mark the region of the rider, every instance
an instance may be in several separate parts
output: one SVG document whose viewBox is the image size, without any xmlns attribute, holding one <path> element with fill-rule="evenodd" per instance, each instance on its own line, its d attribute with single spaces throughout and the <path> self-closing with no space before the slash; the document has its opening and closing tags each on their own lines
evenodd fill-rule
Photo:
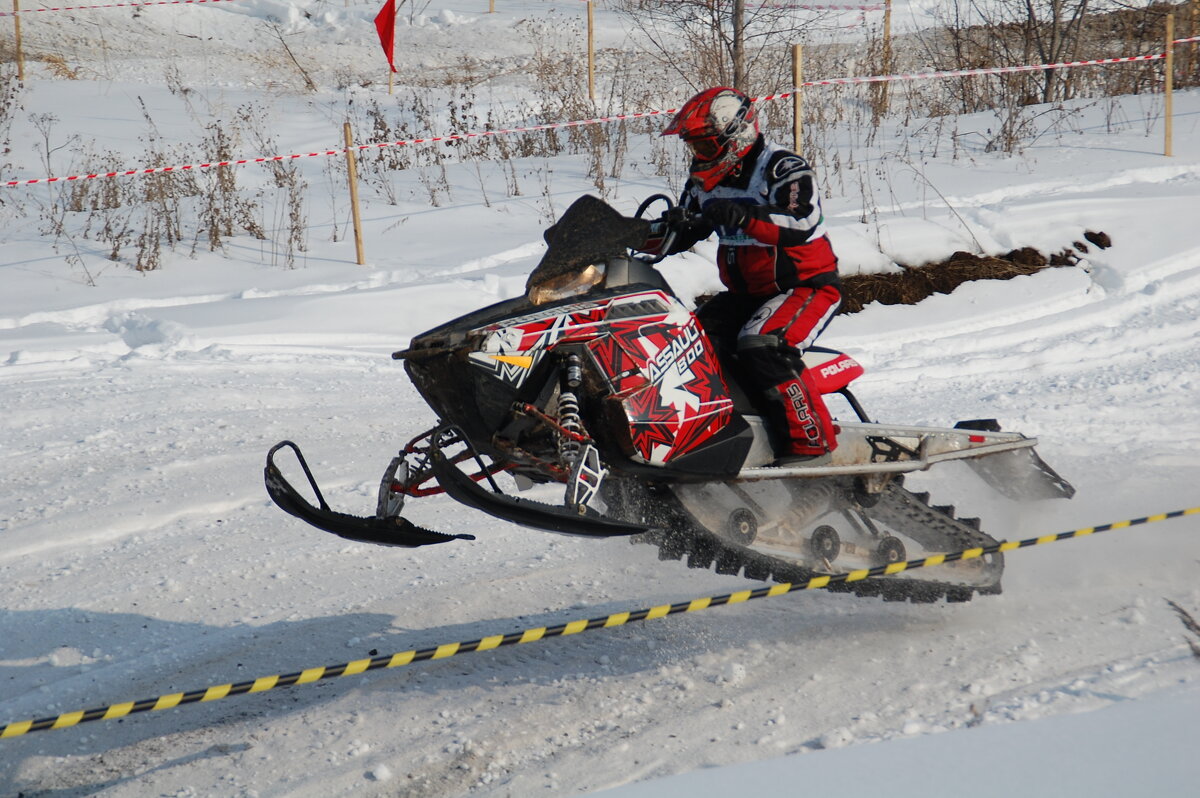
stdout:
<svg viewBox="0 0 1200 798">
<path fill-rule="evenodd" d="M 704 90 L 687 101 L 661 135 L 679 135 L 692 151 L 690 170 L 679 204 L 701 220 L 681 226 L 668 254 L 679 253 L 716 232 L 720 235 L 717 258 L 721 281 L 727 289 L 700 307 L 696 315 L 720 351 L 736 351 L 746 382 L 765 396 L 769 422 L 786 440 L 775 462 L 776 466 L 815 465 L 827 462 L 837 444 L 834 423 L 800 356 L 826 327 L 841 303 L 837 259 L 826 236 L 814 172 L 802 157 L 766 140 L 760 132 L 755 108 L 748 96 L 735 88 L 717 87 Z M 653 252 L 653 238 L 646 248 Z"/>
</svg>

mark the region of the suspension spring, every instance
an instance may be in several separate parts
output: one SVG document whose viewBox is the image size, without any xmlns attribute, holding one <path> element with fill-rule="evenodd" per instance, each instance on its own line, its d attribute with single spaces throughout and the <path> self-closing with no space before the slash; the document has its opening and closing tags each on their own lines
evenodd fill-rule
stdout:
<svg viewBox="0 0 1200 798">
<path fill-rule="evenodd" d="M 808 483 L 801 486 L 793 486 L 791 490 L 793 500 L 790 509 L 804 524 L 811 522 L 829 510 L 832 504 L 833 494 L 833 486 L 818 481 L 814 484 Z"/>
<path fill-rule="evenodd" d="M 566 466 L 573 466 L 580 454 L 582 447 L 580 441 L 584 436 L 584 428 L 580 412 L 580 405 L 576 391 L 582 383 L 582 363 L 577 353 L 567 355 L 558 405 L 558 421 L 561 432 L 558 437 L 558 449 L 561 460 Z"/>
<path fill-rule="evenodd" d="M 580 440 L 584 435 L 584 431 L 578 398 L 574 392 L 569 390 L 563 390 L 560 394 L 558 405 L 558 424 L 562 431 L 558 436 L 558 451 L 563 462 L 569 465 L 574 464 L 579 455 L 582 448 Z"/>
</svg>

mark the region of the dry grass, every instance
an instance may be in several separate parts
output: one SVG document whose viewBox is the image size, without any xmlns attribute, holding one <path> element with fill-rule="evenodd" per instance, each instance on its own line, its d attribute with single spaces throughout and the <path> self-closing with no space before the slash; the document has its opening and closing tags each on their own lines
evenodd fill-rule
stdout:
<svg viewBox="0 0 1200 798">
<path fill-rule="evenodd" d="M 1187 631 L 1191 636 L 1185 635 L 1185 639 L 1195 658 L 1200 661 L 1200 623 L 1180 605 L 1168 599 L 1167 602 L 1179 617 L 1181 622 Z"/>
<path fill-rule="evenodd" d="M 55 54 L 44 54 L 35 56 L 34 60 L 39 60 L 46 64 L 53 76 L 57 78 L 69 80 L 77 80 L 80 78 L 78 70 L 71 68 L 67 63 L 63 57 Z"/>
</svg>

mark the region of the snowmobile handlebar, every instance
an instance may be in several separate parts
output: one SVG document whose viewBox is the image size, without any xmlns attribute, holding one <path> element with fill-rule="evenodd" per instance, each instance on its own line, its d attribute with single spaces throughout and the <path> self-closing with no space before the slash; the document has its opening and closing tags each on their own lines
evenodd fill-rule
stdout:
<svg viewBox="0 0 1200 798">
<path fill-rule="evenodd" d="M 703 221 L 701 216 L 676 203 L 669 195 L 658 193 L 644 199 L 634 214 L 634 218 L 642 218 L 647 210 L 657 202 L 664 202 L 667 206 L 657 219 L 651 222 L 651 230 L 661 237 L 656 251 L 644 253 L 648 262 L 654 264 L 660 262 L 669 254 L 674 243 L 681 231 Z"/>
</svg>

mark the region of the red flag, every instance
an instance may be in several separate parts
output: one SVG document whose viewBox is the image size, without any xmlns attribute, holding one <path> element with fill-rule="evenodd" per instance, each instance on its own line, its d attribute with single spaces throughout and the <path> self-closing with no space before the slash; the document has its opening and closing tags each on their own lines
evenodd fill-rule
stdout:
<svg viewBox="0 0 1200 798">
<path fill-rule="evenodd" d="M 379 35 L 382 47 L 388 61 L 390 69 L 393 73 L 397 71 L 394 64 L 394 48 L 396 8 L 395 0 L 385 0 L 385 4 L 375 19 L 374 23 Z"/>
</svg>

